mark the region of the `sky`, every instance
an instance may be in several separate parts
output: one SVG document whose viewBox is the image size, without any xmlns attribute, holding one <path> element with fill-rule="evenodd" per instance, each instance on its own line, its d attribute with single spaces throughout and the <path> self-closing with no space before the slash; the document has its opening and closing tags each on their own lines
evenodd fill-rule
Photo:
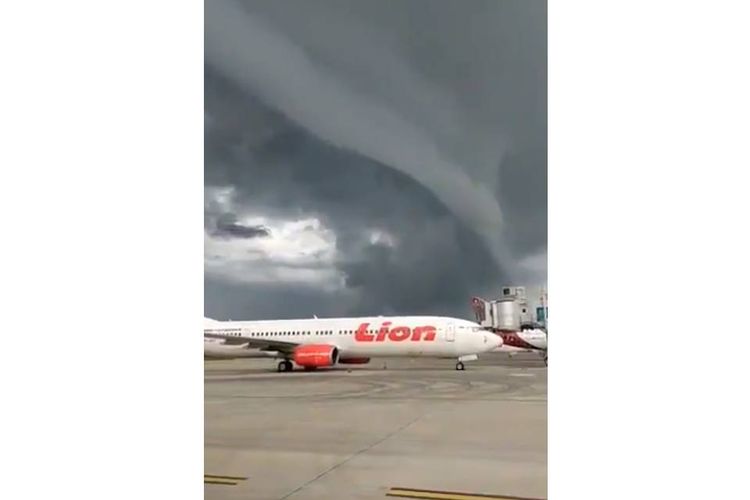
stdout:
<svg viewBox="0 0 750 500">
<path fill-rule="evenodd" d="M 546 283 L 547 227 L 547 70 L 546 1 L 534 0 L 315 0 L 210 0 L 205 5 L 204 135 L 204 269 L 205 315 L 217 319 L 256 319 L 393 314 L 439 314 L 473 318 L 469 303 L 471 296 L 497 296 L 503 284 L 533 285 Z"/>
</svg>

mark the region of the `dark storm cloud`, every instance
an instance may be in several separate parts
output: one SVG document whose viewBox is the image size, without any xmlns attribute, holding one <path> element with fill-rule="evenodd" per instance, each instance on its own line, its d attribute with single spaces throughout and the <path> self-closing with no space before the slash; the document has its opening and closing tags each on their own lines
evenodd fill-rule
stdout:
<svg viewBox="0 0 750 500">
<path fill-rule="evenodd" d="M 408 140 L 397 156 L 375 148 L 403 147 L 401 142 L 381 143 L 390 135 L 376 132 L 366 115 L 360 116 L 356 136 L 319 133 L 309 118 L 300 123 L 261 86 L 257 89 L 215 67 L 207 54 L 205 89 L 206 122 L 205 145 L 205 177 L 207 186 L 234 186 L 238 212 L 292 218 L 316 217 L 335 232 L 338 255 L 335 265 L 344 277 L 345 289 L 335 293 L 308 288 L 229 283 L 207 276 L 206 313 L 224 317 L 259 317 L 340 314 L 437 313 L 470 316 L 468 300 L 472 294 L 495 293 L 508 274 L 495 260 L 486 235 L 476 229 L 489 226 L 467 220 L 487 203 L 460 197 L 478 188 L 492 194 L 504 215 L 503 240 L 518 258 L 546 251 L 546 8 L 543 1 L 511 2 L 429 2 L 353 2 L 251 2 L 243 4 L 250 14 L 273 24 L 274 28 L 303 50 L 318 74 L 331 75 L 367 100 L 397 111 L 421 131 L 416 137 L 423 144 L 437 144 L 453 168 L 461 171 L 463 185 L 451 190 L 453 176 L 431 171 L 432 162 L 420 163 L 420 155 L 407 157 L 426 172 L 415 177 L 408 168 L 393 166 L 408 153 Z M 219 227 L 221 219 L 237 222 L 206 200 L 206 227 Z M 372 243 L 367 235 L 372 228 L 392 235 L 397 244 Z M 336 120 L 335 109 L 319 120 Z"/>
<path fill-rule="evenodd" d="M 206 316 L 216 319 L 289 319 L 311 317 L 315 315 L 320 317 L 345 315 L 350 307 L 350 298 L 345 294 L 322 291 L 313 287 L 292 287 L 269 284 L 240 284 L 207 276 L 204 284 Z"/>
<path fill-rule="evenodd" d="M 338 314 L 399 313 L 417 312 L 466 314 L 466 297 L 500 278 L 489 254 L 475 234 L 462 228 L 460 222 L 428 191 L 413 180 L 376 162 L 323 142 L 281 117 L 275 117 L 273 127 L 276 132 L 250 145 L 239 137 L 228 138 L 207 129 L 207 179 L 211 178 L 219 185 L 236 186 L 238 209 L 277 216 L 298 217 L 316 216 L 336 232 L 340 259 L 334 264 L 344 273 L 346 286 L 352 292 L 347 302 L 336 298 L 336 306 L 323 308 L 319 300 L 311 301 L 309 295 L 295 291 L 295 312 L 306 315 L 332 310 Z M 384 230 L 399 242 L 397 246 L 372 245 L 363 232 L 365 228 Z M 227 82 L 219 83 L 217 77 L 207 68 L 207 81 L 221 88 L 224 96 L 232 96 L 233 92 Z M 286 314 L 284 300 L 266 303 L 278 314 Z M 212 100 L 207 99 L 207 109 L 221 121 Z M 225 142 L 216 154 L 209 155 L 209 146 Z M 252 108 L 262 114 L 268 113 L 260 102 L 254 102 Z M 207 218 L 218 218 L 226 215 L 206 210 Z M 220 288 L 217 283 L 212 289 L 216 294 Z M 275 291 L 283 296 L 283 288 Z"/>
<path fill-rule="evenodd" d="M 244 225 L 237 222 L 237 218 L 235 214 L 225 213 L 216 218 L 214 226 L 211 231 L 212 236 L 249 239 L 269 236 L 270 230 L 266 227 L 261 225 L 253 226 Z"/>
<path fill-rule="evenodd" d="M 425 223 L 414 221 L 408 225 L 408 232 L 418 244 L 395 248 L 384 245 L 369 245 L 360 259 L 343 265 L 348 286 L 356 290 L 363 290 L 360 301 L 353 304 L 354 312 L 361 314 L 372 313 L 373 304 L 377 305 L 379 314 L 404 313 L 415 311 L 425 314 L 446 314 L 466 316 L 469 311 L 468 302 L 471 295 L 484 293 L 493 288 L 500 276 L 492 266 L 491 259 L 481 243 L 471 232 L 461 228 L 454 219 L 447 217 Z"/>
</svg>

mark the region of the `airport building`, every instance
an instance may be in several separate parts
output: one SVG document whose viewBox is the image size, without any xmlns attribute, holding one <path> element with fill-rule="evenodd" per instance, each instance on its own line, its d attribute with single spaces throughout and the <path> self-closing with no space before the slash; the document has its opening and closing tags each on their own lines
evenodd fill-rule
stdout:
<svg viewBox="0 0 750 500">
<path fill-rule="evenodd" d="M 546 329 L 548 324 L 548 302 L 546 286 L 506 286 L 501 288 L 499 298 L 485 301 L 480 299 L 474 299 L 473 306 L 477 320 L 481 325 L 503 330 L 517 330 L 530 327 L 541 327 Z"/>
</svg>

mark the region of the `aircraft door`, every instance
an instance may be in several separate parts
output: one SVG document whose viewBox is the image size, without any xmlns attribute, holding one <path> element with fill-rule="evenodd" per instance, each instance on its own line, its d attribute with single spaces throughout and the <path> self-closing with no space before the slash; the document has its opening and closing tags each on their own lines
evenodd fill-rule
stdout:
<svg viewBox="0 0 750 500">
<path fill-rule="evenodd" d="M 446 327 L 446 341 L 451 342 L 455 341 L 455 328 L 453 323 L 449 323 Z"/>
</svg>

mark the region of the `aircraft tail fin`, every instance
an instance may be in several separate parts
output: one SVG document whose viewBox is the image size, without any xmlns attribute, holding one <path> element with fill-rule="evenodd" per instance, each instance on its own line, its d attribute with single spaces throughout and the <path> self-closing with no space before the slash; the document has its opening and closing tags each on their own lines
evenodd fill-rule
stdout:
<svg viewBox="0 0 750 500">
<path fill-rule="evenodd" d="M 487 317 L 487 306 L 488 302 L 480 297 L 474 296 L 471 300 L 471 306 L 476 318 L 477 322 L 481 324 L 485 324 Z"/>
</svg>

